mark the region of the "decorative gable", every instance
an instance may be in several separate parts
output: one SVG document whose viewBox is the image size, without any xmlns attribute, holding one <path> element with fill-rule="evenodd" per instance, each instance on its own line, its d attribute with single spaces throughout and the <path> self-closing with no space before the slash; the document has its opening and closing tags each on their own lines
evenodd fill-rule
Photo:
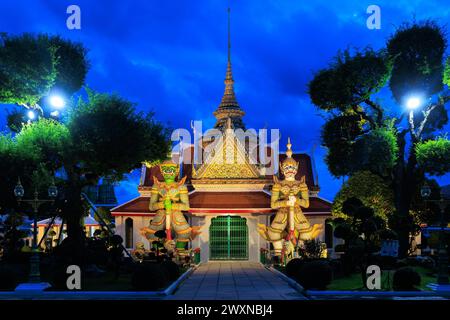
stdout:
<svg viewBox="0 0 450 320">
<path fill-rule="evenodd" d="M 244 147 L 236 137 L 233 129 L 228 128 L 213 150 L 211 150 L 205 160 L 204 164 L 198 169 L 193 177 L 195 179 L 223 179 L 228 178 L 245 179 L 260 178 L 260 173 L 255 164 L 251 163 L 250 159 Z"/>
</svg>

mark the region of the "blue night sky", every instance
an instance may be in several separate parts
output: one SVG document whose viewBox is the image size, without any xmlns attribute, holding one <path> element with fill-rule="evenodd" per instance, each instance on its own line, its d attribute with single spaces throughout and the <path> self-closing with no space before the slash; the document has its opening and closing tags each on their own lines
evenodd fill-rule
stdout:
<svg viewBox="0 0 450 320">
<path fill-rule="evenodd" d="M 91 68 L 86 81 L 92 89 L 102 92 L 116 92 L 137 104 L 140 110 L 154 110 L 156 118 L 175 128 L 189 128 L 191 120 L 204 120 L 204 128 L 212 127 L 215 121 L 212 113 L 217 107 L 223 93 L 227 54 L 227 0 L 170 1 L 162 0 L 122 1 L 104 1 L 56 0 L 50 1 L 24 0 L 0 1 L 0 31 L 9 33 L 42 32 L 61 35 L 72 40 L 82 42 L 88 49 Z M 347 1 L 254 0 L 250 1 L 231 1 L 232 12 L 231 21 L 233 69 L 238 100 L 246 114 L 244 118 L 247 128 L 280 128 L 282 135 L 282 146 L 291 135 L 294 151 L 310 152 L 313 145 L 319 143 L 321 127 L 324 121 L 319 112 L 310 102 L 307 93 L 307 84 L 318 70 L 325 67 L 340 48 L 373 46 L 376 50 L 382 48 L 386 40 L 403 21 L 433 19 L 445 26 L 450 20 L 450 7 L 447 0 Z M 318 148 L 315 156 L 323 197 L 332 200 L 342 182 L 332 178 L 323 161 L 325 150 Z M 139 174 L 139 169 L 117 187 L 118 202 L 124 202 L 137 195 L 137 186 Z M 66 26 L 66 7 L 74 3 L 81 7 L 81 30 L 68 30 Z M 369 30 L 366 26 L 366 8 L 373 3 L 381 7 L 381 30 Z M 379 95 L 395 113 L 396 107 L 387 90 Z M 0 106 L 0 127 L 5 128 L 5 106 Z M 446 184 L 450 182 L 450 174 L 438 180 Z M 450 131 L 448 124 L 444 131 Z"/>
</svg>

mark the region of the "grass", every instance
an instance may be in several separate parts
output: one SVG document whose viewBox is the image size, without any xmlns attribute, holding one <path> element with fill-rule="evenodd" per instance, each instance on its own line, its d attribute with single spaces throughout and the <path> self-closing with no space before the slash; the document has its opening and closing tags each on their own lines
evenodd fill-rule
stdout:
<svg viewBox="0 0 450 320">
<path fill-rule="evenodd" d="M 113 272 L 107 272 L 101 276 L 97 277 L 93 277 L 84 279 L 82 283 L 82 290 L 85 291 L 132 291 L 134 290 L 131 285 L 131 281 L 132 275 L 131 273 L 124 274 L 120 274 L 116 280 Z M 189 269 L 186 267 L 180 267 L 180 276 Z M 167 287 L 173 283 L 171 282 L 167 283 Z"/>
<path fill-rule="evenodd" d="M 88 278 L 83 279 L 82 285 L 81 287 L 83 291 L 129 291 L 133 290 L 131 285 L 131 281 L 132 273 L 125 274 L 121 274 L 116 280 L 113 272 L 108 272 L 103 275 L 98 277 L 94 277 Z"/>
<path fill-rule="evenodd" d="M 347 277 L 341 277 L 334 279 L 331 283 L 327 288 L 329 290 L 365 290 L 362 282 L 361 273 L 354 273 Z M 411 267 L 415 270 L 420 274 L 421 278 L 421 284 L 419 288 L 424 291 L 428 291 L 432 290 L 426 285 L 436 282 L 436 276 L 432 274 L 430 270 L 422 267 Z M 382 278 L 381 280 L 382 290 L 392 290 L 393 275 L 395 271 L 394 270 L 390 271 L 382 271 Z"/>
<path fill-rule="evenodd" d="M 361 273 L 354 273 L 350 275 L 345 277 L 337 277 L 327 286 L 327 290 L 344 291 L 357 291 L 366 290 L 363 284 L 362 280 Z M 420 290 L 425 291 L 431 291 L 431 288 L 427 287 L 427 285 L 432 283 L 436 283 L 436 274 L 430 270 L 425 268 L 416 266 L 417 267 L 411 267 L 419 273 L 421 277 L 421 285 L 419 286 Z M 392 290 L 393 279 L 393 275 L 395 270 L 389 271 L 382 271 L 381 280 L 381 289 L 388 291 Z M 273 266 L 278 270 L 285 273 L 285 266 Z"/>
</svg>

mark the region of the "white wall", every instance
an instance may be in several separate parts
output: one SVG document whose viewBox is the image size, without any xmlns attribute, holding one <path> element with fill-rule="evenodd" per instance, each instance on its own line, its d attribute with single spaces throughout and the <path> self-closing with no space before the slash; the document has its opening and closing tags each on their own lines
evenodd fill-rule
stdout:
<svg viewBox="0 0 450 320">
<path fill-rule="evenodd" d="M 144 227 L 148 227 L 149 223 L 150 223 L 151 217 L 139 216 L 120 216 L 115 218 L 116 220 L 116 233 L 122 237 L 124 241 L 124 246 L 126 241 L 125 232 L 125 220 L 130 217 L 133 221 L 133 247 L 128 249 L 134 249 L 137 242 L 142 242 L 148 250 L 150 248 L 149 241 L 145 237 L 140 234 L 140 229 Z"/>
</svg>

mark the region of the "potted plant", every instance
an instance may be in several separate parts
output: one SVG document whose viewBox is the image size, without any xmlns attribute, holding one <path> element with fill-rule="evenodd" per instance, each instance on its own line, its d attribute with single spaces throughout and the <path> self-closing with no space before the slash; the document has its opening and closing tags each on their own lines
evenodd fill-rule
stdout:
<svg viewBox="0 0 450 320">
<path fill-rule="evenodd" d="M 267 262 L 267 258 L 268 250 L 265 248 L 260 248 L 260 261 L 262 264 L 266 264 Z"/>
<path fill-rule="evenodd" d="M 195 264 L 199 264 L 201 260 L 200 255 L 200 253 L 201 251 L 199 247 L 198 247 L 193 250 L 194 254 L 194 262 Z"/>
</svg>

